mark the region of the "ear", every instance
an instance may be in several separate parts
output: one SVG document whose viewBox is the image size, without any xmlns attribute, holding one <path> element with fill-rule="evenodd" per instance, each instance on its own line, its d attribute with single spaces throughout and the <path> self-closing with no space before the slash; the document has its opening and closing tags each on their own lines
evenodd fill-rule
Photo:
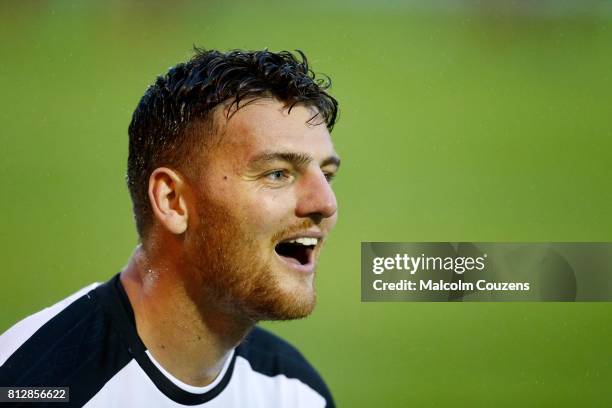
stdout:
<svg viewBox="0 0 612 408">
<path fill-rule="evenodd" d="M 188 216 L 187 195 L 189 186 L 184 178 L 181 174 L 169 168 L 161 167 L 154 170 L 149 179 L 148 193 L 153 213 L 158 222 L 169 231 L 175 234 L 181 234 L 186 231 L 188 223 Z"/>
</svg>

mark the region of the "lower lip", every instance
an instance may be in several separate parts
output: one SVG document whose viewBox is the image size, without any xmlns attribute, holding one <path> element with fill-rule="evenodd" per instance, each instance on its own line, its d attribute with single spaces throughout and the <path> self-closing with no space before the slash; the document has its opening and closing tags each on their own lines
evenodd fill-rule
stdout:
<svg viewBox="0 0 612 408">
<path fill-rule="evenodd" d="M 276 256 L 280 259 L 281 262 L 288 266 L 288 267 L 301 273 L 309 274 L 314 272 L 315 267 L 314 258 L 314 249 L 309 255 L 308 263 L 304 264 L 299 263 L 295 258 L 284 257 L 275 252 Z"/>
</svg>

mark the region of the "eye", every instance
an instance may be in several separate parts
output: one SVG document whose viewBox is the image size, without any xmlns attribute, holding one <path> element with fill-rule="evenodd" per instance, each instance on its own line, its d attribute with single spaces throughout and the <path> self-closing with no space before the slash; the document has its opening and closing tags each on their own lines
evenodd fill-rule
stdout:
<svg viewBox="0 0 612 408">
<path fill-rule="evenodd" d="M 289 179 L 290 177 L 289 173 L 285 170 L 275 170 L 271 172 L 270 172 L 265 175 L 266 179 L 270 180 L 271 181 L 284 181 Z"/>
<path fill-rule="evenodd" d="M 336 174 L 334 173 L 324 173 L 324 175 L 329 184 L 330 183 L 331 183 L 334 178 L 335 178 Z"/>
</svg>

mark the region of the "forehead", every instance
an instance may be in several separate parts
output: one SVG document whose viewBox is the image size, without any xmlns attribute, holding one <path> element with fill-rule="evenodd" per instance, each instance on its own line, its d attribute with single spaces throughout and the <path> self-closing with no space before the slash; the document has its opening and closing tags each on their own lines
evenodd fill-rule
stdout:
<svg viewBox="0 0 612 408">
<path fill-rule="evenodd" d="M 283 103 L 274 99 L 266 98 L 255 100 L 242 107 L 227 119 L 224 110 L 217 118 L 221 123 L 222 135 L 218 147 L 230 156 L 241 161 L 246 161 L 263 151 L 277 151 L 309 153 L 316 160 L 322 160 L 335 153 L 329 132 L 322 118 L 316 117 L 310 121 L 317 113 L 316 108 L 296 104 L 290 111 Z"/>
</svg>

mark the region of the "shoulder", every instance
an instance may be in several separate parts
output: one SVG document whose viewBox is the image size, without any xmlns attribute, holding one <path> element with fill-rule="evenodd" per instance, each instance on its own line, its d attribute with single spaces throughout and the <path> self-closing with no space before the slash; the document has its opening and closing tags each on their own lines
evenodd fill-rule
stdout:
<svg viewBox="0 0 612 408">
<path fill-rule="evenodd" d="M 246 359 L 254 371 L 270 377 L 284 376 L 290 379 L 296 379 L 313 389 L 325 399 L 328 407 L 334 407 L 332 396 L 327 386 L 317 371 L 306 359 L 298 349 L 285 340 L 262 328 L 256 326 L 236 350 L 237 356 Z"/>
<path fill-rule="evenodd" d="M 70 405 L 78 405 L 88 400 L 105 382 L 130 361 L 131 357 L 124 346 L 117 331 L 111 327 L 110 319 L 98 299 L 100 290 L 109 285 L 91 284 L 52 306 L 32 315 L 17 323 L 0 336 L 0 385 L 5 386 L 22 387 L 31 386 L 70 386 Z"/>
<path fill-rule="evenodd" d="M 92 306 L 83 298 L 87 297 L 89 292 L 100 284 L 94 283 L 76 292 L 64 299 L 42 310 L 23 319 L 11 327 L 0 336 L 0 366 L 4 366 L 8 359 L 22 347 L 28 343 L 36 342 L 58 340 L 56 339 L 46 338 L 50 333 L 51 326 L 58 327 L 65 329 L 72 325 L 73 321 L 69 318 L 74 315 L 74 311 L 84 312 Z"/>
</svg>

